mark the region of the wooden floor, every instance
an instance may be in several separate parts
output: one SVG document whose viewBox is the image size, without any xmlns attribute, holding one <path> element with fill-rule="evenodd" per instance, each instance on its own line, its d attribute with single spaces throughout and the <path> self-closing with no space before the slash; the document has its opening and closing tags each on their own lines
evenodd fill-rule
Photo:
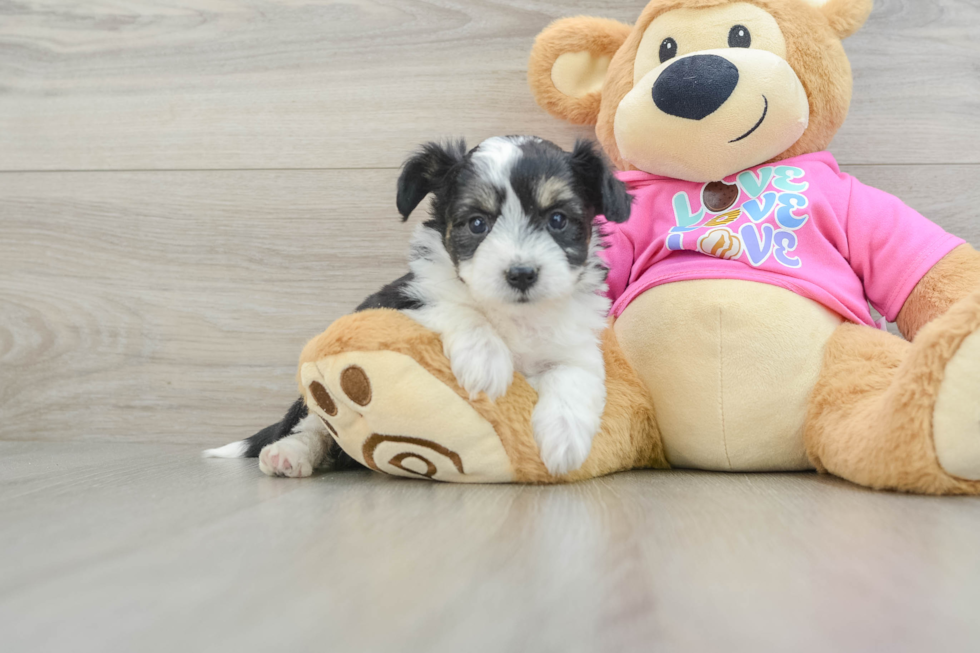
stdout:
<svg viewBox="0 0 980 653">
<path fill-rule="evenodd" d="M 200 461 L 196 451 L 238 438 L 278 418 L 295 393 L 295 360 L 304 342 L 404 269 L 405 244 L 413 225 L 398 222 L 393 183 L 405 154 L 422 141 L 462 135 L 473 143 L 493 134 L 534 133 L 566 145 L 589 131 L 561 125 L 534 106 L 524 78 L 532 38 L 553 18 L 590 12 L 630 22 L 644 0 L 278 0 L 0 0 L 0 640 L 8 650 L 254 650 L 285 646 L 331 650 L 612 651 L 655 647 L 796 650 L 953 650 L 980 649 L 976 610 L 980 580 L 980 500 L 883 496 L 815 475 L 729 476 L 686 473 L 630 474 L 565 488 L 447 487 L 351 473 L 296 482 L 263 478 L 249 462 Z M 980 246 L 980 3 L 970 0 L 879 0 L 866 28 L 846 43 L 857 83 L 851 115 L 832 147 L 845 170 L 900 197 L 946 228 Z"/>
<path fill-rule="evenodd" d="M 299 480 L 264 478 L 251 461 L 201 460 L 195 446 L 147 444 L 0 442 L 0 627 L 6 651 L 330 651 L 425 652 L 730 651 L 976 651 L 980 636 L 979 500 L 912 497 L 866 491 L 833 479 L 810 474 L 740 475 L 685 472 L 631 473 L 565 487 L 452 486 L 351 471 Z"/>
</svg>

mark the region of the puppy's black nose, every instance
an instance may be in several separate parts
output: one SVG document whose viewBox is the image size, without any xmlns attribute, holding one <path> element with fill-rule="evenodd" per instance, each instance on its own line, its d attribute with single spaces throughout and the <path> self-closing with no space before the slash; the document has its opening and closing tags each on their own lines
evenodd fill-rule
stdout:
<svg viewBox="0 0 980 653">
<path fill-rule="evenodd" d="M 718 110 L 733 93 L 739 81 L 739 71 L 735 65 L 723 57 L 716 55 L 705 54 L 691 56 L 680 59 L 665 69 L 654 84 L 652 92 L 654 102 L 661 111 L 670 115 L 691 120 L 701 120 Z"/>
<path fill-rule="evenodd" d="M 538 277 L 538 272 L 536 268 L 525 266 L 513 266 L 507 270 L 506 275 L 507 281 L 510 286 L 521 291 L 525 291 L 535 284 Z"/>
</svg>

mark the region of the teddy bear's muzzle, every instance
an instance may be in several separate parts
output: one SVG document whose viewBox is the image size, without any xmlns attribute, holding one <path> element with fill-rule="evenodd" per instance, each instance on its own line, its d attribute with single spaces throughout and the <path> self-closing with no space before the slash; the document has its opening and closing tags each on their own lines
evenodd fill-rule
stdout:
<svg viewBox="0 0 980 653">
<path fill-rule="evenodd" d="M 774 53 L 756 49 L 728 48 L 702 51 L 678 57 L 659 66 L 641 77 L 619 104 L 614 121 L 614 130 L 620 156 L 635 168 L 646 172 L 694 182 L 714 182 L 767 161 L 790 148 L 805 133 L 809 118 L 808 98 L 799 78 L 786 60 Z"/>
</svg>

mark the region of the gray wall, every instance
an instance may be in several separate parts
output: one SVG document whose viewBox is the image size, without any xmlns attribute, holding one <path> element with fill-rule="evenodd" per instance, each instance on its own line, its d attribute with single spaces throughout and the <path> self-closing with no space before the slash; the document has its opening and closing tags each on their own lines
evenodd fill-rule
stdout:
<svg viewBox="0 0 980 653">
<path fill-rule="evenodd" d="M 591 13 L 631 21 L 644 1 L 354 2 L 315 7 L 303 3 L 207 2 L 166 10 L 147 0 L 0 4 L 0 440 L 115 440 L 220 444 L 276 419 L 294 395 L 294 362 L 303 343 L 403 269 L 405 244 L 412 226 L 398 223 L 393 198 L 397 166 L 418 142 L 450 134 L 477 140 L 498 133 L 532 132 L 566 145 L 587 131 L 563 126 L 534 106 L 525 81 L 527 55 L 535 34 L 555 17 Z M 980 245 L 980 3 L 969 0 L 880 0 L 867 27 L 846 43 L 857 81 L 851 116 L 832 147 L 847 171 L 898 196 L 947 228 Z"/>
</svg>

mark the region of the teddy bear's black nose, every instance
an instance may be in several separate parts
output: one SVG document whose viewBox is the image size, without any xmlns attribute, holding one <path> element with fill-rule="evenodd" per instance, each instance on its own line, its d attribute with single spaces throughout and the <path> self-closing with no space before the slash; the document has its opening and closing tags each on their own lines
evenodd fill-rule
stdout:
<svg viewBox="0 0 980 653">
<path fill-rule="evenodd" d="M 728 60 L 718 55 L 705 54 L 691 56 L 679 59 L 663 71 L 653 86 L 652 93 L 655 104 L 662 111 L 670 115 L 693 120 L 700 120 L 712 114 L 724 104 L 735 90 L 739 80 L 739 69 Z"/>
</svg>

